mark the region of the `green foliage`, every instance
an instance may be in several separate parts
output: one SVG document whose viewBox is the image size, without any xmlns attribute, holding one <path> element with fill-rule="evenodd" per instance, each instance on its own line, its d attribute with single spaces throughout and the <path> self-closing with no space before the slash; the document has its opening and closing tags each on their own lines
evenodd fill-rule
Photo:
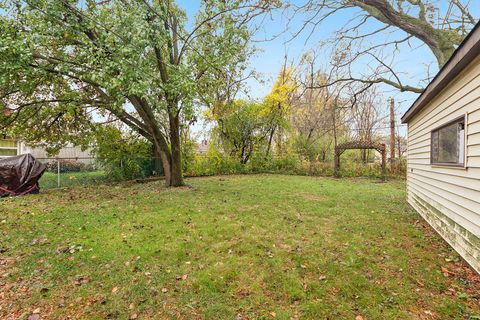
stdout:
<svg viewBox="0 0 480 320">
<path fill-rule="evenodd" d="M 195 157 L 197 145 L 197 144 L 194 138 L 193 140 L 188 133 L 188 131 L 186 131 L 182 136 L 181 150 L 182 156 L 182 167 L 184 172 L 188 172 L 190 169 L 195 160 Z"/>
<path fill-rule="evenodd" d="M 158 160 L 154 156 L 151 143 L 140 137 L 129 132 L 123 131 L 113 126 L 97 127 L 95 134 L 95 143 L 92 151 L 100 165 L 106 171 L 106 175 L 112 180 L 120 180 L 146 177 L 161 174 L 161 167 Z"/>
<path fill-rule="evenodd" d="M 291 139 L 293 143 L 296 152 L 303 155 L 303 156 L 311 161 L 320 161 L 324 162 L 333 160 L 334 149 L 333 140 L 333 136 L 329 133 L 325 133 L 321 136 L 314 139 L 311 139 L 300 133 L 295 133 Z"/>
<path fill-rule="evenodd" d="M 43 0 L 27 1 L 3 0 L 0 15 L 0 128 L 8 126 L 9 134 L 32 144 L 43 143 L 53 152 L 69 142 L 84 146 L 90 145 L 87 134 L 95 131 L 98 117 L 115 118 L 135 132 L 156 144 L 155 151 L 171 170 L 166 173 L 168 184 L 181 185 L 180 141 L 179 136 L 180 127 L 189 125 L 195 118 L 197 101 L 213 95 L 220 88 L 226 87 L 227 79 L 231 73 L 240 74 L 245 70 L 246 59 L 253 52 L 248 43 L 251 35 L 247 24 L 251 17 L 268 8 L 269 3 L 256 6 L 257 1 L 217 0 L 202 1 L 194 21 L 188 21 L 185 13 L 174 0 L 154 1 L 77 1 Z M 130 159 L 125 159 L 129 167 L 134 165 Z"/>
<path fill-rule="evenodd" d="M 219 151 L 215 143 L 210 143 L 206 154 L 196 154 L 193 162 L 189 169 L 184 172 L 188 176 L 206 176 L 223 174 L 227 174 L 244 173 L 244 166 L 235 158 L 224 154 Z"/>
<path fill-rule="evenodd" d="M 292 100 L 298 88 L 298 85 L 294 76 L 294 70 L 292 66 L 287 68 L 283 67 L 277 79 L 268 95 L 263 100 L 263 106 L 262 115 L 269 129 L 270 134 L 274 135 L 278 129 L 286 129 L 289 125 L 288 118 L 290 114 L 292 105 Z"/>
<path fill-rule="evenodd" d="M 238 100 L 219 106 L 213 111 L 208 116 L 210 120 L 214 120 L 217 124 L 214 130 L 217 137 L 225 153 L 232 157 L 237 159 L 242 164 L 246 164 L 254 152 L 260 148 L 262 143 L 265 143 L 267 132 L 268 134 L 268 122 L 265 121 L 264 105 L 253 101 Z"/>
<path fill-rule="evenodd" d="M 253 153 L 248 163 L 244 164 L 240 163 L 236 158 L 222 153 L 212 142 L 207 153 L 195 155 L 193 162 L 185 172 L 186 176 L 200 176 L 259 173 L 271 173 L 293 175 L 298 175 L 332 177 L 334 176 L 334 166 L 332 161 L 320 161 L 317 159 L 310 160 L 305 158 L 301 155 L 291 152 L 286 152 L 280 156 L 271 155 L 266 157 L 263 153 Z M 342 158 L 342 164 L 340 173 L 342 177 L 361 177 L 382 178 L 381 164 L 379 162 L 366 164 Z M 392 166 L 387 166 L 387 177 L 394 179 L 405 179 L 406 173 L 406 162 L 403 160 Z"/>
<path fill-rule="evenodd" d="M 91 170 L 91 167 L 80 161 L 71 159 L 61 159 L 58 161 L 49 161 L 46 165 L 46 170 L 52 172 L 58 172 L 58 166 L 60 166 L 60 171 L 61 173 L 70 172 L 78 172 Z"/>
</svg>

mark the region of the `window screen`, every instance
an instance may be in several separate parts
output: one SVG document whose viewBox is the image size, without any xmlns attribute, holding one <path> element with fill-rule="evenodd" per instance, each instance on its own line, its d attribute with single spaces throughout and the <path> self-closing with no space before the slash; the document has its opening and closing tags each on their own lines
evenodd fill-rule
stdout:
<svg viewBox="0 0 480 320">
<path fill-rule="evenodd" d="M 465 143 L 465 120 L 462 118 L 433 131 L 431 135 L 431 163 L 433 164 L 464 165 Z"/>
</svg>

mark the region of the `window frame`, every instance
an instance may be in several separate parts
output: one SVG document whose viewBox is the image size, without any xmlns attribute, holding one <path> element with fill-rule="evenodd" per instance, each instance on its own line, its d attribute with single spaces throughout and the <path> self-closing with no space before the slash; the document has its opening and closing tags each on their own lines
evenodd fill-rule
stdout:
<svg viewBox="0 0 480 320">
<path fill-rule="evenodd" d="M 430 165 L 433 166 L 451 167 L 458 168 L 466 168 L 467 158 L 467 115 L 465 114 L 458 117 L 446 123 L 435 128 L 430 131 Z M 453 124 L 463 122 L 464 126 L 464 147 L 462 151 L 463 153 L 463 163 L 438 162 L 434 162 L 433 155 L 433 137 L 434 133 Z"/>
<path fill-rule="evenodd" d="M 0 135 L 0 140 L 11 141 L 13 141 L 17 144 L 16 145 L 15 147 L 4 147 L 0 146 L 0 150 L 15 150 L 15 155 L 4 155 L 0 154 L 0 158 L 14 157 L 15 156 L 19 155 L 18 141 L 19 140 L 6 137 L 1 137 Z"/>
</svg>

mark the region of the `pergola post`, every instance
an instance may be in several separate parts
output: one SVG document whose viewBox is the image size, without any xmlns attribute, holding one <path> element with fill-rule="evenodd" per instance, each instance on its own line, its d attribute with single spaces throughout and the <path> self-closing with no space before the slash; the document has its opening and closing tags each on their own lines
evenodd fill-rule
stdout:
<svg viewBox="0 0 480 320">
<path fill-rule="evenodd" d="M 334 170 L 334 174 L 337 178 L 341 176 L 340 173 L 341 164 L 340 163 L 340 158 L 343 152 L 348 149 L 374 149 L 381 153 L 382 159 L 381 169 L 382 171 L 382 180 L 386 181 L 386 148 L 385 144 L 374 143 L 366 141 L 353 141 L 341 144 L 335 147 Z"/>
<path fill-rule="evenodd" d="M 338 151 L 337 147 L 335 150 L 334 167 L 334 176 L 338 178 L 340 177 L 340 158 L 341 154 L 339 149 Z"/>
</svg>

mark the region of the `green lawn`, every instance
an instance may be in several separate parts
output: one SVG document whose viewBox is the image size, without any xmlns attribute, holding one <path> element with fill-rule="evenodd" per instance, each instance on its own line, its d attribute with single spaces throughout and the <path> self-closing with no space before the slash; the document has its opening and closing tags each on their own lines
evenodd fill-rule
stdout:
<svg viewBox="0 0 480 320">
<path fill-rule="evenodd" d="M 364 179 L 332 179 L 294 176 L 252 175 L 187 179 L 190 188 L 164 189 L 161 181 L 144 184 L 122 184 L 114 186 L 98 186 L 46 191 L 39 195 L 0 200 L 0 319 L 26 318 L 35 311 L 45 319 L 105 319 L 356 319 L 480 319 L 480 280 L 405 202 L 404 183 L 399 181 L 385 183 Z"/>
<path fill-rule="evenodd" d="M 70 187 L 88 185 L 94 185 L 108 180 L 107 174 L 103 171 L 86 171 L 82 172 L 76 172 L 60 173 L 60 187 Z M 58 188 L 58 177 L 57 173 L 51 172 L 45 172 L 39 181 L 40 188 L 45 189 Z"/>
</svg>

